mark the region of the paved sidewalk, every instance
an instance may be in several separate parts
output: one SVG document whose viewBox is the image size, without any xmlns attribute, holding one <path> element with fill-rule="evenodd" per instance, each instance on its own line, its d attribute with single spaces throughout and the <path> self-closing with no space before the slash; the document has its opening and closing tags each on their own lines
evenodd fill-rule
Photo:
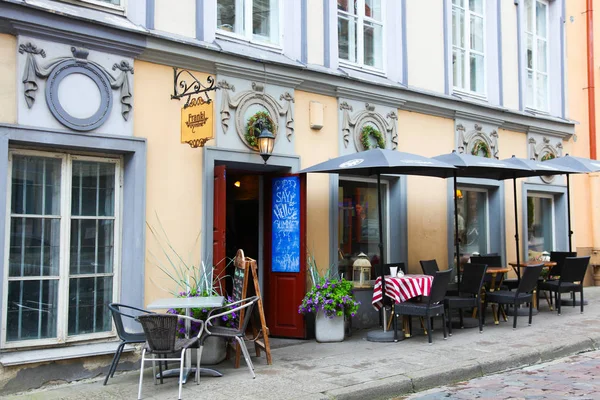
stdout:
<svg viewBox="0 0 600 400">
<path fill-rule="evenodd" d="M 586 288 L 585 294 L 589 304 L 581 316 L 579 308 L 565 307 L 561 316 L 549 311 L 548 306 L 542 300 L 540 313 L 534 317 L 533 326 L 527 326 L 527 317 L 519 317 L 517 330 L 512 330 L 512 319 L 495 327 L 490 316 L 482 335 L 476 329 L 454 330 L 454 335 L 443 341 L 441 329 L 435 331 L 432 345 L 427 345 L 427 338 L 417 329 L 419 324 L 413 324 L 415 337 L 398 343 L 373 343 L 365 340 L 366 332 L 360 331 L 341 343 L 321 344 L 311 341 L 272 350 L 273 366 L 266 365 L 265 359 L 253 357 L 256 369 L 256 379 L 252 380 L 242 359 L 241 369 L 234 369 L 228 360 L 217 367 L 225 375 L 220 378 L 202 378 L 200 385 L 190 382 L 183 387 L 183 398 L 238 399 L 387 399 L 519 367 L 537 364 L 563 357 L 600 348 L 600 287 Z M 56 387 L 9 397 L 9 399 L 109 399 L 136 398 L 139 373 L 131 372 L 115 376 L 107 386 L 102 386 L 103 375 L 90 381 Z M 145 370 L 143 399 L 177 399 L 177 383 L 175 379 L 168 380 L 162 385 L 153 386 L 150 370 Z"/>
</svg>

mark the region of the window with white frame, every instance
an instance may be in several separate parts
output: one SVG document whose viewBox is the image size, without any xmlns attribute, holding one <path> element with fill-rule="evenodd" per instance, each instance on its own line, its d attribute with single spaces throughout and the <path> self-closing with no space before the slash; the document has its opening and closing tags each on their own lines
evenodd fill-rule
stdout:
<svg viewBox="0 0 600 400">
<path fill-rule="evenodd" d="M 481 95 L 485 95 L 485 46 L 484 42 L 485 22 L 485 0 L 452 0 L 452 34 L 453 56 L 453 84 L 455 89 Z"/>
<path fill-rule="evenodd" d="M 119 159 L 82 156 L 34 151 L 12 150 L 9 155 L 9 190 L 7 234 L 3 308 L 3 348 L 62 342 L 111 335 L 112 322 L 108 304 L 116 299 L 117 288 L 119 228 L 121 163 Z"/>
<path fill-rule="evenodd" d="M 483 254 L 488 253 L 490 248 L 489 221 L 489 207 L 488 192 L 486 189 L 469 187 L 462 187 L 457 189 L 458 207 L 458 230 L 459 234 L 461 255 L 465 255 L 469 257 L 474 253 Z"/>
<path fill-rule="evenodd" d="M 383 20 L 383 0 L 337 0 L 338 12 L 338 53 L 339 59 L 363 67 L 371 67 L 379 70 L 383 70 L 383 31 L 384 27 Z"/>
<path fill-rule="evenodd" d="M 222 33 L 229 34 L 233 34 L 246 40 L 275 44 L 280 44 L 280 29 L 279 25 L 280 15 L 279 6 L 280 0 L 217 0 L 217 29 Z"/>
<path fill-rule="evenodd" d="M 527 239 L 528 253 L 528 258 L 539 258 L 542 251 L 550 252 L 554 250 L 554 199 L 552 195 L 542 194 L 533 194 L 527 196 L 527 229 L 528 235 Z"/>
<path fill-rule="evenodd" d="M 543 111 L 548 111 L 549 106 L 548 95 L 549 76 L 548 71 L 548 31 L 549 17 L 548 2 L 539 0 L 524 0 L 525 12 L 525 35 L 526 57 L 526 107 Z"/>
</svg>

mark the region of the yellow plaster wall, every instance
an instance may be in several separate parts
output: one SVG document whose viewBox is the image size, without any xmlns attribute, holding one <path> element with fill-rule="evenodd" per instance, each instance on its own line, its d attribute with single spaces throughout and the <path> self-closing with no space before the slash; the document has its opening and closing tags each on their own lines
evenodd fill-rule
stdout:
<svg viewBox="0 0 600 400">
<path fill-rule="evenodd" d="M 502 65 L 504 78 L 503 81 L 503 95 L 504 107 L 512 109 L 518 110 L 519 106 L 518 65 L 517 8 L 512 1 L 501 1 L 502 43 Z"/>
<path fill-rule="evenodd" d="M 439 0 L 415 0 L 406 2 L 408 44 L 407 49 L 408 73 L 408 84 L 411 86 L 442 93 L 444 92 L 444 62 L 443 17 L 443 2 Z"/>
<path fill-rule="evenodd" d="M 441 269 L 447 269 L 448 263 L 447 213 L 447 197 L 448 183 L 446 179 L 411 176 L 407 176 L 407 182 L 408 266 L 409 272 L 416 273 L 422 271 L 418 260 L 436 259 Z M 454 147 L 454 121 L 450 119 L 435 117 L 417 113 L 399 110 L 398 126 L 399 124 L 398 145 L 399 150 L 429 157 L 450 152 Z"/>
<path fill-rule="evenodd" d="M 323 2 L 322 0 L 307 0 L 307 10 L 311 10 L 307 14 L 307 60 L 309 64 L 313 64 L 324 65 L 324 45 Z"/>
<path fill-rule="evenodd" d="M 305 168 L 334 157 L 338 156 L 338 133 L 337 102 L 336 98 L 299 91 L 295 91 L 295 153 L 301 155 L 301 167 Z M 307 174 L 307 249 L 315 256 L 319 270 L 323 272 L 329 268 L 329 205 L 330 179 L 328 174 Z M 321 103 L 324 108 L 323 119 L 324 123 L 322 130 L 314 130 L 310 128 L 309 109 L 311 101 Z"/>
<path fill-rule="evenodd" d="M 0 34 L 0 118 L 0 122 L 5 123 L 16 123 L 17 119 L 16 101 L 17 97 L 17 75 L 16 71 L 17 41 L 15 36 L 4 34 Z"/>
<path fill-rule="evenodd" d="M 155 0 L 155 29 L 188 37 L 196 38 L 196 0 L 178 0 L 174 3 L 173 0 Z"/>
<path fill-rule="evenodd" d="M 157 228 L 162 226 L 170 243 L 186 262 L 199 266 L 200 243 L 199 238 L 202 220 L 202 150 L 190 148 L 187 144 L 180 144 L 180 123 L 182 102 L 169 99 L 173 89 L 173 71 L 171 67 L 144 62 L 135 60 L 134 107 L 136 117 L 134 123 L 134 136 L 147 138 L 147 173 L 146 218 L 148 223 Z M 158 298 L 168 296 L 167 290 L 177 288 L 158 267 L 151 254 L 157 255 L 162 265 L 168 266 L 166 259 L 162 256 L 161 245 L 166 245 L 166 239 L 158 240 L 146 229 L 145 305 Z M 208 75 L 201 72 L 193 72 L 199 80 L 204 81 Z"/>
</svg>

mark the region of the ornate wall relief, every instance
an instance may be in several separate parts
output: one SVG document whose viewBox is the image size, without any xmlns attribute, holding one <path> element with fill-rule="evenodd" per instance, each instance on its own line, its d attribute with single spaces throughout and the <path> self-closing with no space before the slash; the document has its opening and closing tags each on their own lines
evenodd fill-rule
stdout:
<svg viewBox="0 0 600 400">
<path fill-rule="evenodd" d="M 529 146 L 528 152 L 530 160 L 544 161 L 562 156 L 563 147 L 561 139 L 555 139 L 552 141 L 548 136 L 535 135 L 537 136 L 530 135 L 528 140 Z M 541 180 L 546 183 L 551 183 L 555 181 L 555 176 L 540 176 Z"/>
<path fill-rule="evenodd" d="M 24 99 L 29 110 L 35 106 L 40 80 L 46 80 L 45 95 L 47 107 L 54 118 L 64 126 L 77 131 L 89 131 L 99 128 L 110 118 L 113 104 L 113 90 L 119 90 L 120 112 L 123 120 L 127 121 L 133 106 L 133 96 L 130 88 L 129 75 L 133 73 L 133 68 L 126 59 L 112 65 L 112 71 L 119 71 L 116 77 L 99 63 L 88 59 L 89 51 L 83 48 L 71 47 L 72 57 L 58 57 L 45 62 L 40 59 L 46 58 L 46 51 L 30 42 L 26 42 L 19 45 L 19 53 L 26 56 L 23 68 L 22 82 Z"/>
<path fill-rule="evenodd" d="M 253 140 L 254 124 L 257 120 L 267 121 L 268 129 L 276 136 L 276 144 L 280 133 L 284 132 L 287 141 L 291 143 L 294 130 L 293 106 L 294 98 L 288 91 L 281 94 L 278 99 L 266 92 L 263 83 L 252 82 L 250 90 L 244 91 L 236 95 L 232 95 L 236 90 L 234 85 L 225 80 L 221 80 L 216 84 L 221 90 L 221 101 L 220 108 L 221 128 L 224 134 L 227 134 L 229 128 L 232 110 L 235 111 L 234 118 L 235 129 L 241 141 L 250 149 L 256 151 L 258 150 Z"/>
<path fill-rule="evenodd" d="M 352 114 L 354 107 L 346 101 L 342 101 L 339 107 L 342 112 L 342 118 L 341 129 L 345 148 L 347 148 L 352 137 L 356 151 L 362 151 L 374 148 L 387 148 L 396 149 L 398 145 L 397 120 L 398 118 L 396 112 L 392 111 L 388 112 L 385 117 L 382 114 L 375 111 L 376 106 L 365 102 L 365 109 Z M 388 141 L 388 133 L 390 137 Z"/>
<path fill-rule="evenodd" d="M 459 122 L 457 121 L 456 126 L 457 148 L 457 152 L 498 159 L 499 150 L 498 149 L 498 134 L 496 129 L 485 129 L 484 126 L 477 123 Z"/>
</svg>

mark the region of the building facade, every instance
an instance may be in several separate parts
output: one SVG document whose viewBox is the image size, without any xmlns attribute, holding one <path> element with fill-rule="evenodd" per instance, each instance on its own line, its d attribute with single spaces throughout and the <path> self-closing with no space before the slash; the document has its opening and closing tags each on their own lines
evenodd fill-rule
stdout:
<svg viewBox="0 0 600 400">
<path fill-rule="evenodd" d="M 228 274 L 227 260 L 239 248 L 258 261 L 261 290 L 271 334 L 286 337 L 306 337 L 306 325 L 296 308 L 306 289 L 306 252 L 313 254 L 321 271 L 333 266 L 349 277 L 353 260 L 363 251 L 375 266 L 379 261 L 375 180 L 331 175 L 294 176 L 303 168 L 334 157 L 378 147 L 432 156 L 455 151 L 499 159 L 513 156 L 541 160 L 569 154 L 590 157 L 590 144 L 586 65 L 586 0 L 543 0 L 178 0 L 5 0 L 0 2 L 0 165 L 0 211 L 1 298 L 0 385 L 5 393 L 36 387 L 57 379 L 72 380 L 103 373 L 115 348 L 116 333 L 106 304 L 117 302 L 141 307 L 180 288 L 162 271 L 170 265 L 162 250 L 171 245 L 188 265 L 203 266 L 221 276 Z M 454 265 L 453 183 L 437 178 L 385 176 L 383 213 L 386 260 L 406 263 L 410 272 L 419 272 L 419 260 L 435 258 L 442 267 Z M 462 258 L 475 253 L 500 253 L 505 263 L 516 259 L 512 185 L 490 180 L 459 179 L 459 226 Z M 543 251 L 567 250 L 567 193 L 564 177 L 520 179 L 517 190 L 521 258 L 536 257 Z M 571 176 L 574 248 L 587 255 L 600 246 L 599 217 L 593 200 L 600 190 L 596 176 Z M 181 142 L 182 110 L 191 97 L 171 98 L 193 86 L 212 89 L 192 99 L 209 97 L 214 118 L 208 120 L 213 138 L 197 149 Z M 276 136 L 273 153 L 265 164 L 257 149 L 254 124 L 260 118 Z"/>
</svg>

